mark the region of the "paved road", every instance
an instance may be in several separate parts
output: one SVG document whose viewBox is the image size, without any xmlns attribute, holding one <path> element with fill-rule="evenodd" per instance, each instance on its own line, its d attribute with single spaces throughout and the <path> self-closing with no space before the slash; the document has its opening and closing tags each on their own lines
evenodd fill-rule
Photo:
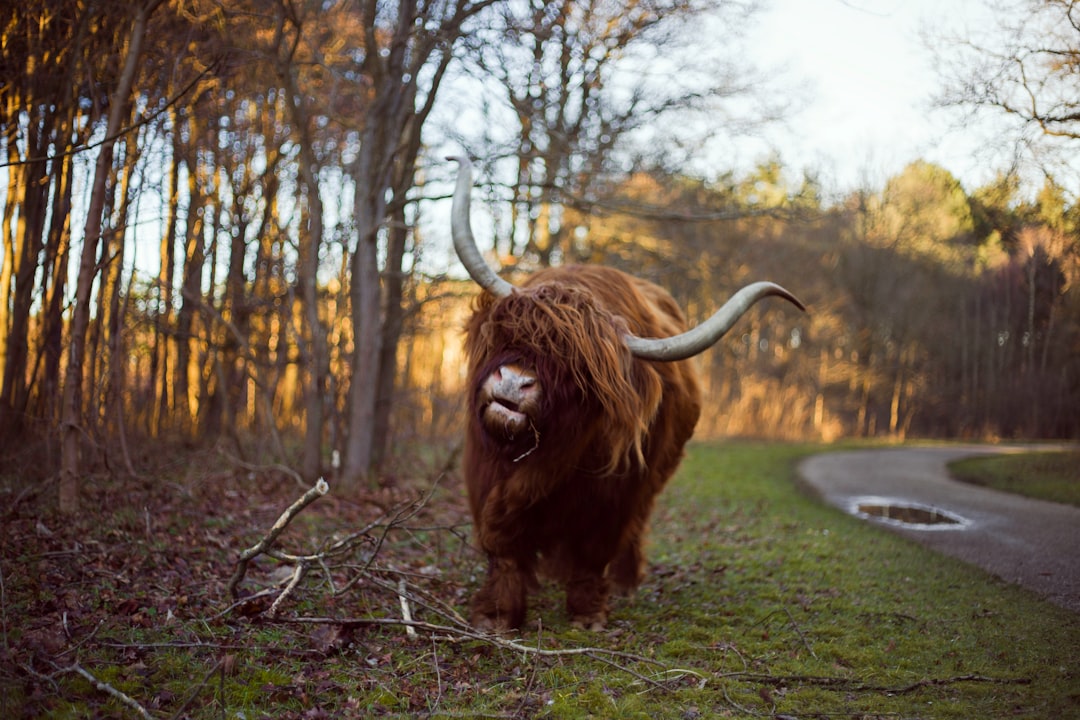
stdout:
<svg viewBox="0 0 1080 720">
<path fill-rule="evenodd" d="M 1058 605 L 1080 613 L 1080 508 L 1027 498 L 958 482 L 949 477 L 945 464 L 962 457 L 1028 449 L 1021 446 L 952 446 L 835 452 L 812 457 L 800 463 L 799 472 L 804 482 L 828 503 L 849 512 L 861 502 L 900 502 L 942 509 L 963 519 L 963 523 L 926 525 L 921 528 L 873 518 L 868 520 L 915 540 L 935 550 L 979 566 L 1009 582 L 1023 585 Z"/>
</svg>

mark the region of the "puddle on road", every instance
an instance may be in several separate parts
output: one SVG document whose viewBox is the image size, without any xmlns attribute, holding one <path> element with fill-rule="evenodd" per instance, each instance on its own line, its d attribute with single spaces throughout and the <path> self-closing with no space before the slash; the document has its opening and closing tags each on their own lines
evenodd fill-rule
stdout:
<svg viewBox="0 0 1080 720">
<path fill-rule="evenodd" d="M 872 519 L 896 526 L 914 529 L 936 530 L 961 529 L 966 527 L 971 523 L 967 519 L 943 509 L 930 506 L 897 499 L 875 497 L 855 498 L 849 502 L 849 512 L 864 519 Z"/>
</svg>

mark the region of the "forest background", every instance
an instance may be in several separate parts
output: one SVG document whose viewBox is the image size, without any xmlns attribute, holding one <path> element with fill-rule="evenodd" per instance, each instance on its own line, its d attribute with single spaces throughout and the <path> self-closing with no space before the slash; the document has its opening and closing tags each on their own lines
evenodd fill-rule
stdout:
<svg viewBox="0 0 1080 720">
<path fill-rule="evenodd" d="M 790 177 L 775 155 L 745 174 L 721 169 L 704 178 L 689 170 L 714 141 L 761 128 L 792 110 L 728 43 L 757 12 L 755 2 L 466 0 L 140 0 L 129 3 L 39 0 L 5 4 L 0 14 L 0 130 L 3 257 L 0 261 L 0 464 L 27 486 L 55 479 L 61 511 L 77 510 L 81 485 L 111 474 L 137 474 L 165 445 L 217 445 L 238 467 L 276 465 L 308 481 L 324 474 L 349 490 L 387 482 L 416 456 L 450 463 L 460 442 L 463 407 L 462 328 L 474 291 L 450 256 L 447 195 L 456 167 L 443 156 L 464 151 L 480 161 L 473 220 L 492 260 L 510 274 L 573 261 L 618 267 L 667 287 L 694 322 L 707 316 L 738 286 L 761 278 L 781 283 L 808 303 L 807 315 L 776 303 L 759 303 L 721 344 L 700 358 L 707 404 L 697 435 L 831 440 L 842 437 L 1080 438 L 1080 212 L 1072 181 L 1055 162 L 1080 137 L 1080 14 L 1070 2 L 1021 0 L 1005 12 L 993 47 L 960 37 L 943 51 L 940 104 L 1011 118 L 1016 159 L 984 187 L 966 188 L 944 167 L 917 160 L 883 184 L 826 199 L 821 176 Z"/>
</svg>

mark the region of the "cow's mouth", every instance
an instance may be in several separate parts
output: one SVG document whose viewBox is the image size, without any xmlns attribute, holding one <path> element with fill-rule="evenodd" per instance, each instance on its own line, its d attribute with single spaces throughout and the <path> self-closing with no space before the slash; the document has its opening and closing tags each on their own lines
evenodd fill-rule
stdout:
<svg viewBox="0 0 1080 720">
<path fill-rule="evenodd" d="M 527 414 L 520 411 L 519 406 L 511 401 L 503 400 L 492 400 L 483 410 L 483 420 L 488 432 L 502 439 L 506 444 L 503 448 L 508 452 L 517 453 L 513 459 L 514 463 L 520 462 L 538 449 L 540 442 L 540 433 Z"/>
<path fill-rule="evenodd" d="M 492 400 L 485 408 L 483 414 L 485 424 L 489 431 L 495 432 L 508 441 L 512 441 L 518 436 L 523 434 L 530 425 L 528 417 L 525 413 L 521 412 L 518 404 L 507 400 Z"/>
</svg>

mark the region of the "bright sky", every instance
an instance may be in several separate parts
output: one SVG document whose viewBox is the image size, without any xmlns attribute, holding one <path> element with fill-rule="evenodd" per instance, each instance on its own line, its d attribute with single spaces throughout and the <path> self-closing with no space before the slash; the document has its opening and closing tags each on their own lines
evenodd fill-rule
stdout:
<svg viewBox="0 0 1080 720">
<path fill-rule="evenodd" d="M 828 188 L 844 191 L 869 183 L 873 188 L 913 160 L 921 158 L 940 164 L 958 176 L 969 191 L 994 175 L 984 159 L 972 157 L 979 141 L 972 134 L 956 130 L 948 113 L 930 110 L 931 96 L 941 88 L 920 33 L 927 28 L 958 31 L 979 21 L 983 3 L 978 0 L 771 0 L 745 43 L 761 67 L 787 66 L 786 83 L 805 93 L 808 104 L 785 129 L 769 132 L 769 140 L 779 151 L 785 167 L 797 172 L 808 166 L 820 170 Z"/>
</svg>

